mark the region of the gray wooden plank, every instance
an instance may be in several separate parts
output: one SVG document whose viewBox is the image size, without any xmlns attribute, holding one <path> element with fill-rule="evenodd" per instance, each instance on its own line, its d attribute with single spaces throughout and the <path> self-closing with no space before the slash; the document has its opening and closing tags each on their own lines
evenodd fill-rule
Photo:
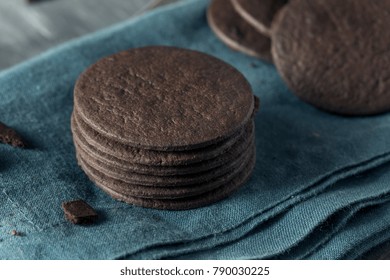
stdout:
<svg viewBox="0 0 390 280">
<path fill-rule="evenodd" d="M 29 4 L 24 0 L 0 0 L 0 69 L 6 68 L 33 56 L 49 48 L 71 39 L 97 30 L 108 26 L 132 17 L 141 13 L 157 2 L 154 0 L 57 0 L 45 1 L 35 4 Z"/>
</svg>

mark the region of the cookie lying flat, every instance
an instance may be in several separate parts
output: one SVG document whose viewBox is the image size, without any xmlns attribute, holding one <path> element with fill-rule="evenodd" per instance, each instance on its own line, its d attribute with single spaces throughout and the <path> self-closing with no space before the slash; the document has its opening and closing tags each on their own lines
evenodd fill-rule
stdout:
<svg viewBox="0 0 390 280">
<path fill-rule="evenodd" d="M 117 168 L 142 174 L 169 175 L 183 175 L 197 173 L 218 167 L 234 159 L 224 155 L 231 149 L 236 150 L 241 146 L 241 142 L 244 138 L 244 134 L 229 148 L 221 152 L 222 156 L 218 156 L 195 163 L 187 163 L 184 165 L 159 166 L 142 164 L 126 161 L 105 153 L 97 149 L 92 145 L 91 145 L 77 132 L 73 132 L 75 145 L 96 159 L 102 161 L 108 168 Z"/>
<path fill-rule="evenodd" d="M 203 53 L 171 47 L 145 47 L 122 52 L 100 60 L 89 68 L 79 77 L 74 90 L 74 103 L 80 117 L 97 131 L 107 137 L 133 147 L 158 150 L 189 150 L 204 147 L 228 138 L 241 129 L 251 118 L 254 106 L 253 95 L 249 84 L 240 72 L 223 61 Z"/>
<path fill-rule="evenodd" d="M 271 45 L 271 40 L 267 37 L 258 32 L 255 28 L 245 21 L 235 10 L 230 0 L 213 0 L 210 5 L 207 12 L 207 17 L 209 25 L 216 35 L 219 38 L 227 45 L 231 48 L 249 55 L 257 57 L 268 61 L 272 61 L 271 51 L 270 53 Z"/>
<path fill-rule="evenodd" d="M 237 168 L 244 159 L 245 156 L 249 149 L 250 145 L 253 145 L 252 135 L 248 135 L 248 141 L 244 142 L 239 152 L 235 151 L 233 159 L 222 166 L 197 173 L 182 175 L 171 175 L 167 176 L 161 175 L 156 175 L 152 173 L 146 174 L 141 174 L 118 168 L 111 168 L 103 163 L 102 161 L 97 160 L 85 153 L 82 149 L 78 148 L 79 156 L 83 158 L 93 168 L 109 176 L 130 184 L 135 184 L 145 186 L 167 187 L 174 186 L 184 186 L 197 184 L 199 185 L 212 180 L 216 178 L 230 173 Z"/>
<path fill-rule="evenodd" d="M 249 178 L 255 165 L 255 150 L 254 146 L 250 154 L 250 157 L 243 168 L 239 170 L 235 177 L 220 187 L 202 194 L 188 197 L 173 199 L 150 199 L 132 196 L 124 194 L 121 192 L 117 191 L 117 187 L 111 188 L 112 179 L 105 176 L 100 177 L 95 175 L 90 177 L 92 181 L 104 191 L 116 199 L 128 203 L 144 207 L 169 210 L 185 210 L 204 206 L 218 201 L 225 198 L 241 187 Z"/>
<path fill-rule="evenodd" d="M 183 162 L 186 164 L 180 165 L 175 164 L 171 166 L 163 165 L 165 166 L 159 166 L 135 163 L 130 161 L 130 157 L 125 160 L 121 159 L 98 150 L 95 146 L 88 143 L 82 135 L 78 131 L 78 127 L 73 118 L 72 119 L 72 130 L 75 145 L 80 149 L 87 153 L 96 160 L 101 161 L 103 165 L 110 169 L 114 169 L 118 168 L 124 170 L 141 174 L 146 174 L 163 175 L 167 176 L 172 175 L 184 175 L 197 173 L 216 168 L 232 161 L 237 156 L 229 150 L 240 150 L 244 140 L 246 140 L 253 129 L 253 123 L 246 127 L 246 132 L 241 135 L 232 145 L 231 147 L 227 147 L 220 152 L 221 157 L 217 154 L 209 160 L 207 154 L 204 161 L 200 156 L 198 157 L 200 161 L 195 163 Z"/>
<path fill-rule="evenodd" d="M 84 139 L 91 145 L 102 152 L 130 163 L 136 163 L 151 166 L 171 166 L 186 165 L 194 163 L 198 163 L 210 159 L 212 159 L 222 154 L 232 146 L 237 141 L 239 137 L 242 137 L 246 128 L 244 127 L 229 138 L 206 147 L 190 150 L 169 152 L 171 151 L 158 151 L 147 149 L 136 148 L 108 138 L 97 132 L 90 127 L 78 116 L 77 109 L 75 109 L 72 118 L 74 118 L 74 125 L 77 131 L 76 134 L 80 139 Z"/>
<path fill-rule="evenodd" d="M 231 0 L 234 7 L 238 14 L 250 24 L 259 32 L 269 37 L 271 36 L 271 26 L 273 19 L 276 14 L 289 0 Z"/>
<path fill-rule="evenodd" d="M 272 51 L 275 64 L 281 75 L 292 91 L 303 100 L 321 109 L 338 114 L 349 115 L 367 115 L 381 113 L 390 110 L 390 73 L 389 69 L 390 57 L 389 47 L 390 37 L 386 36 L 390 25 L 390 0 L 375 1 L 363 0 L 295 0 L 288 3 L 275 18 L 272 33 L 273 46 Z"/>
<path fill-rule="evenodd" d="M 184 186 L 169 186 L 161 187 L 147 186 L 132 184 L 110 176 L 97 170 L 84 161 L 80 154 L 77 154 L 78 162 L 88 177 L 99 187 L 104 190 L 109 189 L 125 196 L 128 196 L 136 198 L 140 198 L 168 200 L 173 200 L 179 198 L 183 198 L 197 196 L 211 191 L 220 188 L 229 183 L 240 173 L 242 168 L 244 167 L 254 151 L 254 146 L 252 143 L 244 157 L 244 159 L 236 169 L 229 173 L 215 178 L 213 180 L 207 181 L 201 184 L 196 184 Z"/>
</svg>

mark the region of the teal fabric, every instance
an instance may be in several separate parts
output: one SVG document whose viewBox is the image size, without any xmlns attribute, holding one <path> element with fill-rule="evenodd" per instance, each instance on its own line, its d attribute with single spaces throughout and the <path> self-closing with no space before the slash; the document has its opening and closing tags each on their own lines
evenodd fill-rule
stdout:
<svg viewBox="0 0 390 280">
<path fill-rule="evenodd" d="M 285 86 L 274 66 L 231 50 L 218 40 L 207 25 L 205 14 L 208 0 L 182 1 L 182 2 L 69 43 L 9 70 L 0 73 L 0 120 L 18 130 L 30 142 L 30 149 L 17 149 L 0 144 L 0 259 L 150 259 L 154 258 L 235 259 L 267 258 L 284 259 L 306 258 L 317 259 L 357 258 L 366 251 L 389 238 L 390 219 L 389 202 L 390 114 L 361 118 L 348 118 L 324 113 L 298 100 Z M 148 45 L 170 45 L 202 51 L 215 56 L 233 65 L 245 75 L 261 102 L 260 112 L 255 116 L 257 159 L 253 175 L 243 188 L 227 199 L 206 207 L 185 211 L 165 211 L 136 207 L 115 201 L 97 188 L 84 174 L 76 162 L 70 129 L 70 117 L 73 105 L 73 86 L 79 74 L 88 66 L 103 57 L 122 50 Z M 78 198 L 84 199 L 97 209 L 101 217 L 100 222 L 91 226 L 75 226 L 64 220 L 60 202 Z M 12 229 L 21 232 L 24 236 L 11 236 Z"/>
</svg>

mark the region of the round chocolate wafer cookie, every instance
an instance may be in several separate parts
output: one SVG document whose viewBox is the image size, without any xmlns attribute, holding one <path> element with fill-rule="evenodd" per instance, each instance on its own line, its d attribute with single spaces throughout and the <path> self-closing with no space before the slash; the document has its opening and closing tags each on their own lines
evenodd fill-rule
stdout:
<svg viewBox="0 0 390 280">
<path fill-rule="evenodd" d="M 301 99 L 321 109 L 338 114 L 349 115 L 367 115 L 381 113 L 390 110 L 390 73 L 389 69 L 390 57 L 389 47 L 390 37 L 387 36 L 390 24 L 390 0 L 373 1 L 367 0 L 295 0 L 289 2 L 278 14 L 274 20 L 272 31 L 272 52 L 277 69 L 291 90 Z"/>
<path fill-rule="evenodd" d="M 271 36 L 271 26 L 273 19 L 276 14 L 289 0 L 231 0 L 232 3 L 235 9 L 240 16 L 255 28 L 259 32 L 269 37 Z"/>
<path fill-rule="evenodd" d="M 91 180 L 95 182 L 95 184 L 108 194 L 114 198 L 121 201 L 143 207 L 160 209 L 171 210 L 182 210 L 200 207 L 213 203 L 225 198 L 238 189 L 247 181 L 255 165 L 256 158 L 255 155 L 255 146 L 253 146 L 253 150 L 251 151 L 249 159 L 245 162 L 244 167 L 240 169 L 234 178 L 224 183 L 219 187 L 207 192 L 197 195 L 182 198 L 170 199 L 151 199 L 127 195 L 117 191 L 117 186 L 112 187 L 112 184 L 118 184 L 119 181 L 113 181 L 108 177 L 103 174 L 98 174 L 102 176 L 89 176 Z M 85 172 L 88 176 L 88 171 Z"/>
<path fill-rule="evenodd" d="M 252 120 L 246 127 L 246 132 L 240 136 L 232 146 L 220 155 L 216 157 L 193 164 L 189 164 L 174 166 L 152 166 L 125 161 L 100 151 L 86 141 L 77 130 L 77 126 L 72 116 L 72 132 L 75 146 L 84 153 L 87 153 L 92 162 L 99 163 L 100 171 L 105 172 L 103 171 L 118 173 L 133 173 L 160 176 L 172 176 L 196 174 L 213 169 L 234 161 L 245 149 L 249 142 L 253 134 L 254 126 Z"/>
<path fill-rule="evenodd" d="M 242 148 L 238 151 L 233 151 L 235 157 L 229 162 L 221 166 L 197 173 L 182 175 L 159 176 L 152 173 L 148 174 L 141 174 L 118 168 L 110 168 L 101 161 L 95 159 L 86 153 L 76 145 L 79 156 L 92 167 L 100 172 L 105 174 L 110 177 L 123 181 L 124 183 L 142 185 L 142 186 L 165 187 L 176 186 L 178 187 L 197 184 L 199 185 L 212 180 L 215 178 L 228 174 L 237 169 L 237 168 L 244 159 L 246 154 L 250 148 L 250 145 L 254 145 L 253 134 L 248 135 L 248 140 L 243 143 Z"/>
<path fill-rule="evenodd" d="M 254 100 L 250 85 L 240 72 L 228 64 L 216 58 L 200 52 L 172 47 L 156 46 L 128 50 L 100 60 L 80 75 L 74 90 L 74 105 L 79 115 L 86 123 L 104 136 L 130 146 L 156 150 L 171 151 L 190 150 L 208 146 L 230 137 L 242 129 L 252 116 L 254 105 Z"/>
<path fill-rule="evenodd" d="M 267 37 L 259 32 L 242 18 L 235 10 L 230 0 L 213 0 L 210 5 L 207 12 L 207 17 L 209 25 L 216 35 L 219 38 L 227 45 L 231 48 L 249 55 L 257 57 L 268 61 L 272 61 L 271 50 L 271 40 Z"/>
<path fill-rule="evenodd" d="M 212 179 L 201 184 L 195 184 L 184 186 L 169 186 L 161 187 L 137 185 L 138 184 L 130 184 L 121 180 L 108 175 L 99 171 L 87 163 L 79 153 L 77 153 L 77 157 L 79 165 L 84 171 L 88 177 L 100 187 L 110 189 L 125 196 L 128 196 L 141 198 L 168 199 L 172 200 L 174 199 L 195 196 L 212 191 L 223 186 L 228 182 L 233 179 L 239 174 L 241 169 L 245 166 L 248 160 L 252 155 L 254 147 L 254 144 L 252 144 L 243 158 L 244 160 L 238 165 L 236 169 L 229 173 Z"/>
<path fill-rule="evenodd" d="M 75 108 L 72 116 L 73 120 L 71 125 L 75 127 L 74 135 L 78 137 L 78 139 L 84 139 L 86 143 L 103 153 L 107 154 L 119 159 L 127 162 L 159 167 L 176 166 L 187 165 L 204 162 L 206 160 L 213 159 L 224 153 L 234 145 L 239 139 L 243 137 L 246 129 L 245 126 L 229 138 L 206 147 L 183 151 L 163 151 L 147 150 L 128 146 L 122 143 L 106 137 L 93 129 L 80 118 Z"/>
<path fill-rule="evenodd" d="M 184 175 L 197 173 L 215 168 L 233 160 L 235 157 L 229 150 L 239 150 L 242 145 L 242 140 L 249 134 L 244 134 L 235 142 L 233 146 L 228 149 L 219 156 L 206 160 L 191 164 L 187 164 L 172 166 L 157 166 L 134 163 L 120 159 L 100 151 L 90 144 L 82 137 L 80 133 L 74 132 L 73 135 L 74 143 L 81 149 L 97 160 L 101 161 L 109 168 L 117 168 L 142 174 L 148 174 L 163 175 L 167 176 L 172 175 Z M 227 157 L 225 154 L 232 155 Z"/>
</svg>

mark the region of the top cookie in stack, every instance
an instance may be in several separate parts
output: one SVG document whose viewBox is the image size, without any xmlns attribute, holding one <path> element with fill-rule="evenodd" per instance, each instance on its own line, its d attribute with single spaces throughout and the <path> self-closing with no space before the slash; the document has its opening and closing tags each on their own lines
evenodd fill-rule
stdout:
<svg viewBox="0 0 390 280">
<path fill-rule="evenodd" d="M 81 75 L 75 87 L 74 96 L 74 111 L 72 117 L 72 129 L 77 156 L 80 165 L 88 176 L 101 188 L 115 198 L 135 205 L 163 209 L 188 209 L 202 206 L 224 198 L 244 183 L 253 169 L 255 158 L 254 131 L 253 117 L 255 106 L 254 98 L 250 86 L 244 77 L 233 67 L 215 58 L 199 52 L 170 47 L 155 46 L 129 50 L 103 59 L 94 64 Z"/>
</svg>

